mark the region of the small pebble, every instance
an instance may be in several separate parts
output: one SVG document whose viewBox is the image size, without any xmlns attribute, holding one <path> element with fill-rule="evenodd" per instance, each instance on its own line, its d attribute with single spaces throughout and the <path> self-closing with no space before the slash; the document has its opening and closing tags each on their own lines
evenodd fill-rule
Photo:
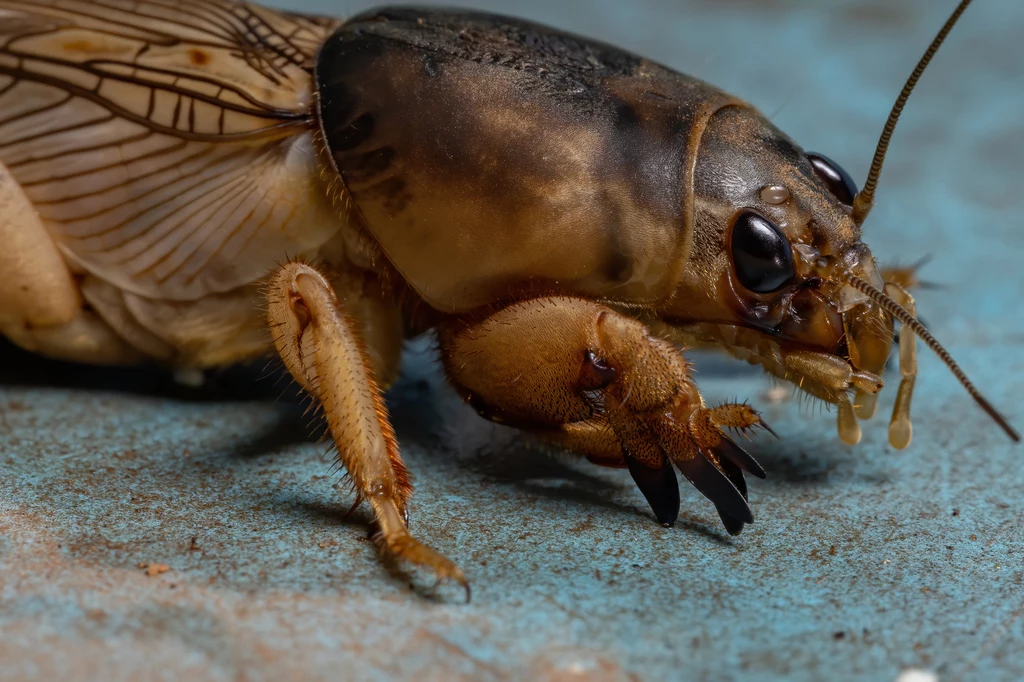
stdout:
<svg viewBox="0 0 1024 682">
<path fill-rule="evenodd" d="M 896 682 L 938 682 L 939 678 L 938 675 L 930 671 L 910 668 L 901 672 Z"/>
</svg>

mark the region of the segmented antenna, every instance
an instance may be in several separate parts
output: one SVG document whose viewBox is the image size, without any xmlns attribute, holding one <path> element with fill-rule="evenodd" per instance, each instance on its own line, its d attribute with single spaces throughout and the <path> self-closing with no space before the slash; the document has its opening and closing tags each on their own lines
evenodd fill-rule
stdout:
<svg viewBox="0 0 1024 682">
<path fill-rule="evenodd" d="M 911 330 L 929 346 L 940 358 L 977 403 L 1004 431 L 1014 441 L 1019 443 L 1020 437 L 1018 433 L 998 411 L 985 399 L 948 352 L 920 322 L 908 311 L 883 292 L 872 286 L 866 281 L 851 274 L 847 280 L 849 285 L 866 295 L 901 322 L 905 328 Z"/>
<path fill-rule="evenodd" d="M 927 66 L 949 33 L 972 0 L 962 0 L 937 34 L 911 74 L 891 110 L 878 142 L 867 178 L 862 188 L 855 198 L 851 215 L 857 225 L 861 225 L 874 205 L 874 195 L 890 141 L 898 120 L 910 95 Z"/>
</svg>

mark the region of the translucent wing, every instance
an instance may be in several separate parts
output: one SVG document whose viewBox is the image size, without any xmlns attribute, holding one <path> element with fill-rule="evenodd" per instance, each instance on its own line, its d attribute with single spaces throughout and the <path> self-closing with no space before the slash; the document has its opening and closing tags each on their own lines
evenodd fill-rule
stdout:
<svg viewBox="0 0 1024 682">
<path fill-rule="evenodd" d="M 276 12 L 231 0 L 0 0 L 0 159 L 23 186 L 70 262 L 130 292 L 157 298 L 189 300 L 254 282 L 285 256 L 306 253 L 327 241 L 338 225 L 319 186 L 311 133 L 312 61 L 318 47 L 338 22 Z"/>
</svg>

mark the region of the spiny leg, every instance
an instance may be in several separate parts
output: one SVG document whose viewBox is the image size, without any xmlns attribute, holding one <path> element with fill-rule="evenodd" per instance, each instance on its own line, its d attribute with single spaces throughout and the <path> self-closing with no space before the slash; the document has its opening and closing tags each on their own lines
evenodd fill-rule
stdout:
<svg viewBox="0 0 1024 682">
<path fill-rule="evenodd" d="M 277 350 L 292 375 L 322 406 L 339 458 L 355 485 L 359 497 L 369 502 L 380 530 L 379 539 L 383 550 L 395 559 L 429 569 L 441 581 L 454 580 L 468 590 L 468 585 L 461 570 L 447 558 L 415 539 L 409 532 L 406 524 L 408 500 L 412 489 L 371 365 L 354 321 L 349 317 L 326 278 L 310 265 L 289 262 L 273 275 L 268 288 L 268 319 Z"/>
<path fill-rule="evenodd" d="M 479 320 L 452 320 L 438 328 L 447 375 L 461 392 L 482 413 L 543 435 L 555 433 L 553 439 L 587 456 L 616 466 L 624 461 L 661 523 L 672 524 L 678 513 L 678 493 L 673 464 L 716 505 L 729 532 L 736 533 L 751 520 L 741 469 L 761 476 L 764 472 L 722 432 L 720 422 L 729 422 L 742 406 L 726 411 L 707 409 L 689 374 L 689 367 L 679 351 L 669 342 L 652 336 L 642 323 L 595 302 L 570 297 L 555 297 L 519 302 Z M 742 429 L 761 422 L 751 409 L 752 421 L 736 424 Z"/>
</svg>

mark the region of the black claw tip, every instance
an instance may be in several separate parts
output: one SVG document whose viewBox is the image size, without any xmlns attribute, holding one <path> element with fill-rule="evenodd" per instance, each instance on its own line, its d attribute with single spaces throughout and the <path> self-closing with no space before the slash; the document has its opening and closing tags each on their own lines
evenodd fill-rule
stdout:
<svg viewBox="0 0 1024 682">
<path fill-rule="evenodd" d="M 735 536 L 740 534 L 745 526 L 744 522 L 737 520 L 725 513 L 719 508 L 719 513 L 724 526 L 727 532 L 731 535 Z"/>
<path fill-rule="evenodd" d="M 711 449 L 718 457 L 720 461 L 727 461 L 733 463 L 741 469 L 760 479 L 766 479 L 766 472 L 753 457 L 733 441 L 727 437 L 723 436 L 720 444 Z"/>
<path fill-rule="evenodd" d="M 678 484 L 675 473 L 671 465 L 667 464 L 659 469 L 653 469 L 627 456 L 627 465 L 633 479 L 651 507 L 659 523 L 669 527 L 674 523 L 679 515 L 680 503 Z"/>
<path fill-rule="evenodd" d="M 746 501 L 747 497 L 747 486 L 740 467 L 728 460 L 720 460 L 721 464 L 721 469 L 724 474 L 729 479 L 741 494 Z M 726 529 L 729 534 L 734 536 L 740 534 L 745 524 L 742 520 L 735 518 L 725 509 L 716 503 L 716 508 Z"/>
<path fill-rule="evenodd" d="M 702 455 L 698 455 L 692 459 L 676 463 L 683 475 L 706 497 L 715 504 L 721 516 L 728 516 L 738 522 L 753 523 L 753 517 L 744 495 L 730 477 Z M 746 487 L 738 468 L 728 460 L 723 460 L 723 467 L 733 470 L 744 491 Z"/>
<path fill-rule="evenodd" d="M 731 461 L 725 460 L 720 460 L 720 469 L 727 479 L 733 484 L 743 497 L 744 501 L 748 501 L 748 492 L 747 485 L 740 467 Z"/>
</svg>

